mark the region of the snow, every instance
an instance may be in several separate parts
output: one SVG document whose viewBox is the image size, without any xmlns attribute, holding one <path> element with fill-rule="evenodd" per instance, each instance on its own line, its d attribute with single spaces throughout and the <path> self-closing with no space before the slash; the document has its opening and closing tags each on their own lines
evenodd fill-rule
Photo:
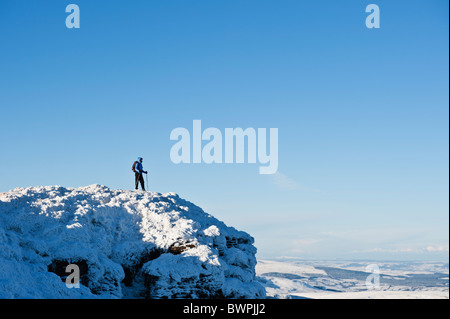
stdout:
<svg viewBox="0 0 450 319">
<path fill-rule="evenodd" d="M 255 278 L 256 252 L 253 238 L 248 234 L 226 225 L 193 204 L 172 193 L 164 194 L 153 192 L 113 190 L 98 184 L 79 188 L 66 188 L 59 186 L 50 186 L 18 188 L 0 195 L 0 298 L 199 298 L 214 297 L 237 298 L 265 298 L 265 289 Z M 65 267 L 71 263 L 79 265 L 81 278 L 80 288 L 67 288 L 65 282 Z"/>
<path fill-rule="evenodd" d="M 256 271 L 259 281 L 265 286 L 268 298 L 289 299 L 305 298 L 320 299 L 449 299 L 449 282 L 448 278 L 449 268 L 448 263 L 436 262 L 427 262 L 349 261 L 322 261 L 300 260 L 258 260 Z M 372 273 L 367 271 L 367 265 L 376 264 L 379 270 L 379 287 L 366 287 L 366 280 Z"/>
<path fill-rule="evenodd" d="M 254 239 L 248 234 L 226 225 L 198 207 L 173 193 L 164 194 L 153 192 L 113 190 L 99 184 L 77 188 L 53 186 L 18 188 L 0 195 L 0 298 L 295 298 L 339 299 L 344 298 L 409 298 L 449 298 L 449 263 L 417 262 L 312 261 L 308 260 L 257 260 Z M 76 264 L 80 270 L 80 288 L 66 287 L 67 269 L 68 264 Z M 376 264 L 380 271 L 380 286 L 369 290 L 365 281 L 370 274 L 367 269 L 370 264 Z"/>
</svg>

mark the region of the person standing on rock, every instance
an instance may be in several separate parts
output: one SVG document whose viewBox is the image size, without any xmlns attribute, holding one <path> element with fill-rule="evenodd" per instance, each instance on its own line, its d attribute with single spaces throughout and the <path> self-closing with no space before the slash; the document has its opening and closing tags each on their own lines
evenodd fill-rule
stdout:
<svg viewBox="0 0 450 319">
<path fill-rule="evenodd" d="M 143 175 L 143 174 L 147 174 L 148 172 L 143 170 L 143 164 L 142 166 L 143 159 L 142 157 L 138 157 L 138 160 L 133 163 L 132 169 L 135 174 L 135 190 L 138 190 L 138 186 L 140 182 L 141 186 L 141 187 L 144 192 L 145 190 L 144 182 Z"/>
</svg>

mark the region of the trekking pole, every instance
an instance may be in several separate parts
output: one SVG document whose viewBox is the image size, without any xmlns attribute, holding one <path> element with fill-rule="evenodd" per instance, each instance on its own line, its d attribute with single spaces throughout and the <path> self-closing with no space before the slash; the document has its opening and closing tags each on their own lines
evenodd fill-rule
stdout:
<svg viewBox="0 0 450 319">
<path fill-rule="evenodd" d="M 147 191 L 149 187 L 148 184 L 148 174 L 147 172 L 146 177 L 147 189 Z"/>
</svg>

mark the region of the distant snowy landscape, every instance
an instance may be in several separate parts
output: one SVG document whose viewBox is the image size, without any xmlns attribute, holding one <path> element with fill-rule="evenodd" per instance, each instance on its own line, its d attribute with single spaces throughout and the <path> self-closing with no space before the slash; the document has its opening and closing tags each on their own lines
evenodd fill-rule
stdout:
<svg viewBox="0 0 450 319">
<path fill-rule="evenodd" d="M 259 260 L 256 269 L 257 275 L 261 283 L 265 286 L 268 298 L 284 298 L 345 299 L 349 298 L 366 299 L 425 299 L 430 298 L 449 299 L 449 264 L 441 262 L 405 262 L 389 261 L 382 262 L 376 261 L 321 261 L 282 259 L 280 260 Z M 367 270 L 368 265 L 377 265 L 379 272 L 379 287 L 366 287 L 366 279 L 373 273 Z"/>
</svg>

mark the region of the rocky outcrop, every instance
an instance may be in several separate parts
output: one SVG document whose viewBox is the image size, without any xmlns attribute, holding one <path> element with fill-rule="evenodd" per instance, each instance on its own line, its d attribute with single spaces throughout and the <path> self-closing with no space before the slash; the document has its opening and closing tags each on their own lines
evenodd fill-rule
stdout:
<svg viewBox="0 0 450 319">
<path fill-rule="evenodd" d="M 0 195 L 0 298 L 239 298 L 264 298 L 265 290 L 255 279 L 256 251 L 253 238 L 248 234 L 227 226 L 198 207 L 172 193 L 165 194 L 137 191 L 112 190 L 104 186 L 94 185 L 75 189 L 55 186 L 19 188 Z M 77 265 L 79 272 L 79 289 L 66 284 L 71 273 L 67 271 L 67 265 Z"/>
</svg>

